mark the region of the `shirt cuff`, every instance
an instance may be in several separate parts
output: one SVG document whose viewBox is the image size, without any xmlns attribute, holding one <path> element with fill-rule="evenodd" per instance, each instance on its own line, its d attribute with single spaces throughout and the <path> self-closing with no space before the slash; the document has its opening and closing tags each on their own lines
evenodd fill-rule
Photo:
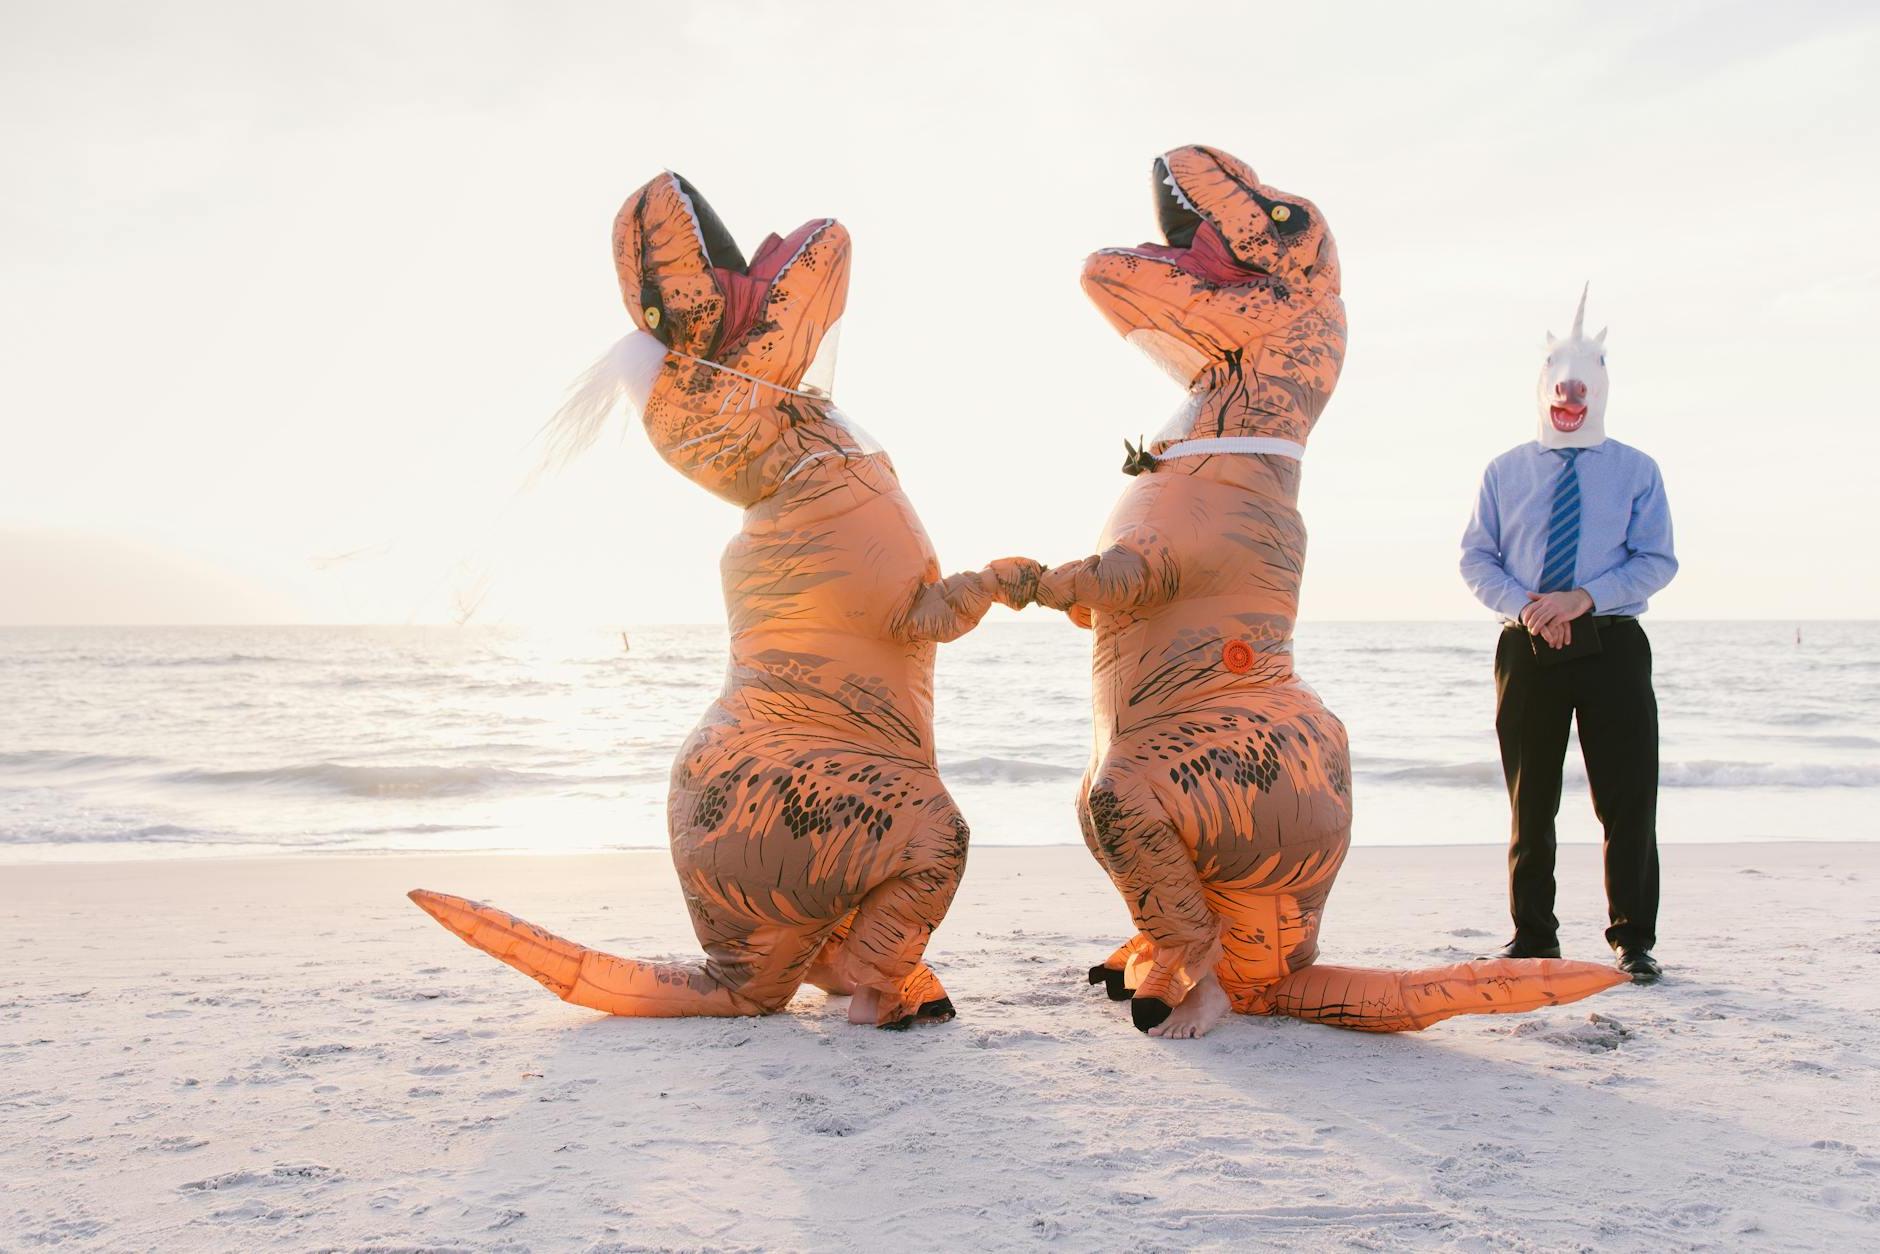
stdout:
<svg viewBox="0 0 1880 1254">
<path fill-rule="evenodd" d="M 1508 620 L 1519 621 L 1521 613 L 1529 602 L 1525 591 L 1518 586 L 1510 584 L 1500 592 L 1490 604 L 1490 608 Z"/>
<path fill-rule="evenodd" d="M 1617 590 L 1612 587 L 1613 581 L 1609 574 L 1594 578 L 1580 588 L 1591 597 L 1593 603 L 1589 612 L 1596 615 L 1608 613 L 1609 607 L 1617 600 Z"/>
</svg>

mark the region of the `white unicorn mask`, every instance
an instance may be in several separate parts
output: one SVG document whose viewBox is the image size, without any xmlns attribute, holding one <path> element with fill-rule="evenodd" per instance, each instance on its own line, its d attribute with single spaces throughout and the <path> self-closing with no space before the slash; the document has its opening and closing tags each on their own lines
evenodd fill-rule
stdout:
<svg viewBox="0 0 1880 1254">
<path fill-rule="evenodd" d="M 1607 327 L 1589 339 L 1582 332 L 1587 291 L 1584 286 L 1570 333 L 1562 339 L 1547 333 L 1547 354 L 1538 380 L 1539 442 L 1544 448 L 1582 448 L 1596 446 L 1605 440 L 1604 419 L 1608 389 L 1604 344 Z"/>
</svg>

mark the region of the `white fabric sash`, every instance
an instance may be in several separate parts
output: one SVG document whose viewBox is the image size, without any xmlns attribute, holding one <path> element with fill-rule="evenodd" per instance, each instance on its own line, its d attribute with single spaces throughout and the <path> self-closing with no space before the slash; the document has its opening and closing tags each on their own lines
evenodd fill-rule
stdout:
<svg viewBox="0 0 1880 1254">
<path fill-rule="evenodd" d="M 1296 442 L 1276 437 L 1238 436 L 1185 440 L 1153 455 L 1158 461 L 1171 458 L 1223 454 L 1271 454 L 1302 461 L 1306 446 Z"/>
</svg>

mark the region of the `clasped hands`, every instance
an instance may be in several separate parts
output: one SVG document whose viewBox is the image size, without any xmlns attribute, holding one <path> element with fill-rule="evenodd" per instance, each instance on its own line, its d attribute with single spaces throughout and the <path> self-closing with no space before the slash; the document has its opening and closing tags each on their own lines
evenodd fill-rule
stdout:
<svg viewBox="0 0 1880 1254">
<path fill-rule="evenodd" d="M 1016 610 L 1035 604 L 1066 612 L 1078 626 L 1090 627 L 1089 609 L 1075 603 L 1072 588 L 1076 575 L 1092 566 L 1097 559 L 1085 558 L 1047 569 L 1041 563 L 1029 558 L 1008 557 L 994 560 L 981 573 L 993 585 L 987 589 L 999 603 Z"/>
<path fill-rule="evenodd" d="M 1593 598 L 1583 589 L 1573 589 L 1568 591 L 1544 593 L 1528 592 L 1529 604 L 1521 610 L 1520 619 L 1527 629 L 1553 648 L 1563 648 L 1571 639 L 1571 621 L 1593 610 Z"/>
</svg>

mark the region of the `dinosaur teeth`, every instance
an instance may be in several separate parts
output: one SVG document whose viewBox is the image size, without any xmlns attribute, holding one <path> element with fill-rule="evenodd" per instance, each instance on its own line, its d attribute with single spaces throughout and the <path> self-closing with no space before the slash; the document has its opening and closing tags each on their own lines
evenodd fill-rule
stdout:
<svg viewBox="0 0 1880 1254">
<path fill-rule="evenodd" d="M 1186 196 L 1171 172 L 1166 174 L 1163 181 L 1172 193 L 1178 204 L 1189 212 L 1198 214 L 1196 207 Z"/>
<path fill-rule="evenodd" d="M 673 187 L 685 208 L 699 244 L 700 249 L 709 259 L 710 251 L 705 239 L 694 202 L 683 186 L 677 175 L 672 175 Z"/>
</svg>

